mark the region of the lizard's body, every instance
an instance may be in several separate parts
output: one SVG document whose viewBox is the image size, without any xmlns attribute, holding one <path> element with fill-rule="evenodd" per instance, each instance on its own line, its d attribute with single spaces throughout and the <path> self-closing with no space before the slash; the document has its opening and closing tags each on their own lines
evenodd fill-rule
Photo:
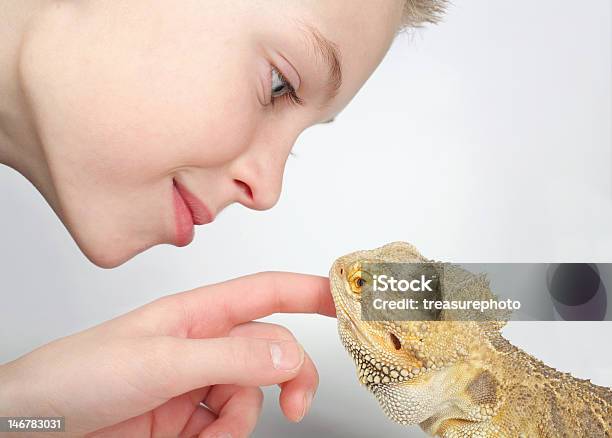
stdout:
<svg viewBox="0 0 612 438">
<path fill-rule="evenodd" d="M 337 311 L 339 333 L 342 341 L 356 363 L 359 380 L 376 396 L 383 409 L 392 420 L 404 424 L 418 424 L 428 433 L 446 438 L 484 437 L 612 437 L 612 390 L 557 371 L 512 345 L 501 334 L 502 322 L 454 321 L 450 320 L 386 322 L 361 321 L 360 291 L 354 280 L 362 275 L 361 264 L 367 262 L 429 262 L 411 245 L 398 242 L 375 250 L 352 253 L 337 260 L 331 269 L 330 280 Z M 473 282 L 479 293 L 491 294 L 486 284 Z"/>
</svg>

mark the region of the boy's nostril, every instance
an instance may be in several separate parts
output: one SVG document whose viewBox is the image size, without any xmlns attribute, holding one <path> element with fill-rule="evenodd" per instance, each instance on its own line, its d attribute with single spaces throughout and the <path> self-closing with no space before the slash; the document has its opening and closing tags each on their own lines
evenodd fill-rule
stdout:
<svg viewBox="0 0 612 438">
<path fill-rule="evenodd" d="M 234 181 L 241 191 L 246 194 L 249 198 L 251 201 L 253 198 L 253 194 L 251 189 L 249 185 L 242 181 L 235 179 Z"/>
<path fill-rule="evenodd" d="M 397 336 L 392 333 L 390 333 L 390 338 L 396 350 L 400 350 L 401 348 L 401 342 Z"/>
</svg>

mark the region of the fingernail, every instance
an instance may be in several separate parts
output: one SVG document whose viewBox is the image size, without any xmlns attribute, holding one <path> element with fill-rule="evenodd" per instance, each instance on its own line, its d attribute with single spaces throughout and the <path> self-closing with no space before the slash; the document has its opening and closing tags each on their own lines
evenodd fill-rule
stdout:
<svg viewBox="0 0 612 438">
<path fill-rule="evenodd" d="M 291 371 L 301 366 L 304 358 L 303 350 L 296 342 L 286 341 L 281 341 L 277 342 L 271 342 L 269 345 L 272 362 L 275 369 L 286 371 Z"/>
<path fill-rule="evenodd" d="M 314 393 L 311 391 L 309 391 L 304 394 L 303 406 L 301 416 L 296 420 L 299 422 L 303 419 L 308 412 L 309 412 L 312 401 L 314 397 Z"/>
</svg>

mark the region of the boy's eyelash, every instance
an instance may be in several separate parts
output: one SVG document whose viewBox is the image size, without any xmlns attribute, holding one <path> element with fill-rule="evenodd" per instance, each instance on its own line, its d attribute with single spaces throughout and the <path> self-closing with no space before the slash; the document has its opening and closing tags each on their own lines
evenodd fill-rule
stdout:
<svg viewBox="0 0 612 438">
<path fill-rule="evenodd" d="M 304 104 L 303 100 L 298 96 L 292 85 L 282 74 L 278 68 L 273 67 L 276 71 L 280 78 L 286 83 L 289 88 L 289 92 L 282 95 L 283 96 L 275 97 L 273 96 L 271 99 L 271 104 L 274 105 L 276 100 L 281 99 L 288 100 L 289 104 L 302 106 Z"/>
<path fill-rule="evenodd" d="M 280 97 L 284 97 L 289 100 L 291 104 L 301 106 L 303 105 L 303 101 L 291 87 L 291 91 Z"/>
</svg>

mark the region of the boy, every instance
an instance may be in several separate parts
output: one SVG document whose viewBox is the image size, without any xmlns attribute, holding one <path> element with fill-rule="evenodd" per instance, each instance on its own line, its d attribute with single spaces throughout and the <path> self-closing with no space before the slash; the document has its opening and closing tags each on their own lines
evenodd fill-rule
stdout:
<svg viewBox="0 0 612 438">
<path fill-rule="evenodd" d="M 94 0 L 19 0 L 2 5 L 0 55 L 0 161 L 19 171 L 38 188 L 85 254 L 96 265 L 108 268 L 118 266 L 138 253 L 163 242 L 184 246 L 193 238 L 193 226 L 211 222 L 224 207 L 235 202 L 260 210 L 271 208 L 279 197 L 285 161 L 296 138 L 305 128 L 331 119 L 349 102 L 382 59 L 399 28 L 437 21 L 444 5 L 442 0 L 339 0 L 329 1 L 217 0 L 133 0 L 129 2 Z M 0 416 L 65 416 L 67 432 L 77 435 L 246 437 L 255 426 L 261 405 L 261 385 L 281 384 L 280 404 L 287 418 L 299 422 L 308 410 L 318 382 L 316 368 L 289 331 L 279 326 L 251 321 L 276 312 L 312 312 L 334 315 L 326 278 L 286 273 L 264 273 L 165 297 L 108 322 L 44 346 L 0 368 Z"/>
</svg>

